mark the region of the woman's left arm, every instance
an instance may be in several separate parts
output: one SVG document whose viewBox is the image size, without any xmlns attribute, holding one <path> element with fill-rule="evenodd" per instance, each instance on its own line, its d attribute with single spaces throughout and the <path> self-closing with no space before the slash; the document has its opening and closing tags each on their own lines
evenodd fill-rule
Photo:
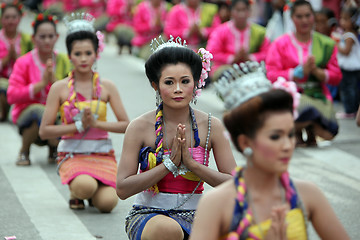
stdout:
<svg viewBox="0 0 360 240">
<path fill-rule="evenodd" d="M 322 82 L 328 83 L 328 84 L 336 86 L 339 84 L 342 78 L 342 74 L 337 60 L 337 49 L 335 46 L 329 61 L 324 69 L 317 67 L 314 68 L 311 73 L 318 79 Z"/>
<path fill-rule="evenodd" d="M 330 240 L 343 239 L 343 240 L 350 239 L 344 228 L 339 220 L 335 214 L 330 204 L 322 192 L 315 184 L 308 182 L 303 182 L 303 181 L 296 184 L 308 212 L 309 219 L 312 223 L 317 233 L 321 239 L 326 239 Z"/>
<path fill-rule="evenodd" d="M 129 123 L 129 120 L 126 112 L 122 102 L 118 91 L 116 86 L 110 81 L 106 80 L 103 80 L 102 84 L 106 89 L 109 95 L 108 101 L 118 121 L 114 122 L 108 122 L 96 120 L 93 121 L 92 126 L 93 127 L 101 129 L 105 131 L 119 133 L 125 133 L 125 131 Z"/>
<path fill-rule="evenodd" d="M 232 178 L 231 174 L 232 170 L 236 167 L 236 163 L 230 146 L 229 140 L 225 138 L 225 130 L 222 124 L 218 118 L 212 117 L 211 120 L 211 132 L 210 137 L 211 145 L 213 152 L 218 171 L 214 170 L 199 163 L 192 159 L 187 148 L 186 142 L 182 142 L 182 160 L 187 167 L 195 174 L 204 181 L 213 187 L 218 185 Z"/>
</svg>

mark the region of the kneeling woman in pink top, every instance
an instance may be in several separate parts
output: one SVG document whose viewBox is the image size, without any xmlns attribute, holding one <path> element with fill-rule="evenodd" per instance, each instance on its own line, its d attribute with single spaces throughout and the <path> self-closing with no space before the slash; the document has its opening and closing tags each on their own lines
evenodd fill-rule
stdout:
<svg viewBox="0 0 360 240">
<path fill-rule="evenodd" d="M 65 77 L 70 69 L 70 63 L 67 56 L 54 51 L 54 46 L 58 38 L 55 21 L 51 15 L 45 15 L 40 13 L 33 24 L 34 31 L 33 40 L 35 44 L 35 49 L 21 57 L 17 59 L 9 80 L 9 86 L 7 92 L 8 103 L 13 104 L 12 115 L 12 121 L 17 125 L 22 136 L 22 145 L 16 165 L 30 165 L 29 153 L 31 144 L 48 145 L 50 148 L 49 161 L 54 161 L 56 156 L 56 147 L 58 142 L 57 138 L 53 138 L 43 142 L 39 137 L 38 132 L 42 116 L 44 112 L 47 95 L 52 84 L 56 81 Z"/>
<path fill-rule="evenodd" d="M 116 87 L 111 81 L 100 78 L 98 72 L 93 72 L 92 67 L 96 60 L 98 53 L 103 47 L 101 40 L 97 35 L 92 24 L 92 16 L 88 14 L 78 14 L 72 19 L 65 20 L 68 30 L 66 40 L 66 44 L 70 58 L 74 66 L 74 70 L 70 73 L 68 77 L 54 84 L 50 90 L 43 119 L 40 128 L 40 137 L 47 139 L 62 136 L 58 148 L 58 170 L 63 184 L 68 184 L 70 189 L 70 209 L 84 209 L 84 199 L 89 199 L 89 203 L 93 204 L 100 212 L 111 212 L 116 205 L 118 200 L 115 190 L 116 174 L 117 165 L 111 141 L 108 136 L 108 132 L 124 133 L 128 124 L 128 118 Z M 109 103 L 118 121 L 112 122 L 106 122 L 107 103 Z M 58 110 L 61 115 L 62 125 L 54 125 Z"/>
<path fill-rule="evenodd" d="M 142 115 L 130 123 L 125 135 L 123 149 L 117 175 L 117 194 L 121 199 L 125 199 L 136 194 L 135 202 L 133 207 L 126 219 L 126 231 L 130 239 L 165 239 L 186 239 L 190 231 L 198 201 L 204 189 L 203 184 L 205 182 L 212 186 L 216 186 L 226 180 L 232 178 L 230 174 L 235 165 L 229 142 L 224 135 L 224 128 L 218 119 L 198 110 L 191 108 L 190 103 L 194 98 L 199 83 L 203 86 L 206 71 L 202 66 L 202 60 L 206 66 L 208 62 L 209 53 L 203 50 L 200 54 L 208 60 L 203 59 L 192 50 L 184 46 L 177 40 L 164 43 L 157 47 L 145 64 L 146 74 L 157 95 L 159 105 L 157 109 Z M 209 168 L 209 153 L 213 150 L 218 171 Z"/>
</svg>

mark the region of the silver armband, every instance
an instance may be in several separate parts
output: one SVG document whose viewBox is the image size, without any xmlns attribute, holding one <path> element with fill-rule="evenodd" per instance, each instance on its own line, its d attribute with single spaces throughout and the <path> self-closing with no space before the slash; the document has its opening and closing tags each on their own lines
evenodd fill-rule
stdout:
<svg viewBox="0 0 360 240">
<path fill-rule="evenodd" d="M 171 172 L 173 173 L 174 177 L 177 177 L 179 175 L 177 166 L 174 164 L 172 160 L 171 160 L 169 155 L 163 155 L 163 163 L 166 168 Z"/>
<path fill-rule="evenodd" d="M 84 130 L 83 125 L 81 120 L 77 120 L 76 122 L 75 120 L 75 125 L 78 132 L 80 133 L 84 132 Z"/>
</svg>

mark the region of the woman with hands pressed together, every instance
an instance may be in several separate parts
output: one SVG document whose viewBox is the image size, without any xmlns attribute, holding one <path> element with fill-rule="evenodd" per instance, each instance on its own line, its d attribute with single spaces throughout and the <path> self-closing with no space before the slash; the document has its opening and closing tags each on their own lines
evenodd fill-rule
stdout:
<svg viewBox="0 0 360 240">
<path fill-rule="evenodd" d="M 52 15 L 41 13 L 37 15 L 33 24 L 34 33 L 32 38 L 35 45 L 33 50 L 16 60 L 14 67 L 9 80 L 9 86 L 7 92 L 7 98 L 9 103 L 14 105 L 12 112 L 12 121 L 19 127 L 19 131 L 22 136 L 22 146 L 16 164 L 21 166 L 30 165 L 30 159 L 29 157 L 31 144 L 45 145 L 49 145 L 49 162 L 53 162 L 56 157 L 56 149 L 58 141 L 55 137 L 50 138 L 46 141 L 41 140 L 38 133 L 41 120 L 44 112 L 47 95 L 52 84 L 58 79 L 64 78 L 70 70 L 70 63 L 66 55 L 54 51 L 54 46 L 58 38 L 58 34 L 56 30 L 56 22 Z"/>
<path fill-rule="evenodd" d="M 185 46 L 179 38 L 174 41 L 172 37 L 167 43 L 155 39 L 152 43 L 153 53 L 145 64 L 146 74 L 157 95 L 158 108 L 139 117 L 131 122 L 125 134 L 123 149 L 117 175 L 117 194 L 121 199 L 125 199 L 136 194 L 134 205 L 126 219 L 126 231 L 130 239 L 187 239 L 189 234 L 198 200 L 204 190 L 203 181 L 214 187 L 231 178 L 231 170 L 235 167 L 235 163 L 228 140 L 224 137 L 224 128 L 219 120 L 203 112 L 190 108 L 190 102 L 196 101 L 198 88 L 202 87 L 209 69 L 211 54 L 204 49 L 200 49 L 198 54 Z M 210 151 L 212 148 L 218 171 L 208 168 Z"/>
<path fill-rule="evenodd" d="M 110 213 L 117 204 L 118 200 L 115 189 L 116 185 L 116 175 L 117 165 L 111 141 L 108 136 L 108 132 L 124 133 L 128 124 L 128 118 L 116 87 L 110 80 L 100 79 L 100 75 L 92 70 L 99 53 L 103 49 L 102 36 L 99 32 L 95 33 L 93 25 L 94 18 L 88 14 L 76 13 L 64 19 L 68 29 L 66 40 L 66 44 L 69 56 L 74 68 L 67 78 L 57 82 L 51 87 L 40 129 L 40 136 L 44 139 L 61 137 L 58 149 L 58 170 L 62 183 L 69 185 L 70 193 L 69 208 L 74 209 L 85 209 L 84 199 L 89 200 L 89 204 L 97 208 L 101 212 Z M 115 115 L 117 121 L 111 122 L 106 121 L 108 102 Z M 58 110 L 60 113 L 63 125 L 54 125 Z"/>
<path fill-rule="evenodd" d="M 234 173 L 234 178 L 226 182 L 207 193 L 200 200 L 190 239 L 204 239 L 209 240 L 222 239 L 235 240 L 239 239 L 270 240 L 277 240 L 294 239 L 303 240 L 308 239 L 307 232 L 307 222 L 311 222 L 321 239 L 350 239 L 321 190 L 312 183 L 298 180 L 294 181 L 289 177 L 288 168 L 295 146 L 295 131 L 293 111 L 297 104 L 298 97 L 295 84 L 287 82 L 283 79 L 279 79 L 272 85 L 258 65 L 252 63 L 244 67 L 234 68 L 228 76 L 223 78 L 215 85 L 229 110 L 224 116 L 224 123 L 231 136 L 233 142 L 236 147 L 246 158 L 246 167 L 238 167 Z"/>
<path fill-rule="evenodd" d="M 329 37 L 313 31 L 314 19 L 314 13 L 311 4 L 305 0 L 296 0 L 291 7 L 291 17 L 295 26 L 295 32 L 283 35 L 273 42 L 268 52 L 266 59 L 267 76 L 272 83 L 280 76 L 284 78 L 288 81 L 294 81 L 297 85 L 298 91 L 302 93 L 298 109 L 299 115 L 295 120 L 297 142 L 298 146 L 312 146 L 317 145 L 316 137 L 320 137 L 326 140 L 331 140 L 337 135 L 339 126 L 335 117 L 331 94 L 326 84 L 335 86 L 340 83 L 342 75 L 337 60 L 337 48 L 334 41 Z M 302 138 L 304 129 L 307 134 L 307 138 Z"/>
<path fill-rule="evenodd" d="M 8 80 L 10 76 L 13 69 L 14 64 L 17 58 L 32 50 L 33 46 L 32 40 L 30 35 L 20 32 L 18 28 L 22 15 L 22 9 L 23 5 L 17 1 L 10 3 L 1 3 L 1 25 L 2 29 L 0 31 L 0 121 L 6 121 L 8 116 L 9 107 L 6 97 L 6 93 L 8 86 Z"/>
</svg>

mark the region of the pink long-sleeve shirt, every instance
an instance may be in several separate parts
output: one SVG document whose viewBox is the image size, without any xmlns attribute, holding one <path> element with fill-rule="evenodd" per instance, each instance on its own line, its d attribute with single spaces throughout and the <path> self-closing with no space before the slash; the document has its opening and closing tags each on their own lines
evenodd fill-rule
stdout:
<svg viewBox="0 0 360 240">
<path fill-rule="evenodd" d="M 41 81 L 44 72 L 46 67 L 40 60 L 38 54 L 37 49 L 34 49 L 21 57 L 17 59 L 12 73 L 9 80 L 9 86 L 7 92 L 7 99 L 9 103 L 14 105 L 12 112 L 12 119 L 15 124 L 19 116 L 24 109 L 30 105 L 37 103 L 46 105 L 46 99 L 51 86 L 50 82 L 46 87 L 36 94 L 34 94 L 34 85 Z M 54 58 L 56 60 L 56 52 Z M 54 64 L 54 72 L 56 67 Z M 68 70 L 64 68 L 64 71 Z"/>
<path fill-rule="evenodd" d="M 186 41 L 188 45 L 197 46 L 200 42 L 200 37 L 193 35 L 194 36 L 189 36 L 191 26 L 196 23 L 200 26 L 200 22 L 201 20 L 200 16 L 201 12 L 201 5 L 195 10 L 188 7 L 185 4 L 181 3 L 174 6 L 169 13 L 164 28 L 164 32 L 169 38 L 171 34 L 174 38 L 179 37 L 178 36 Z M 204 34 L 205 36 L 205 31 Z"/>
<path fill-rule="evenodd" d="M 3 28 L 1 31 L 0 29 L 0 77 L 10 78 L 9 77 L 13 69 L 14 61 L 9 62 L 6 66 L 3 66 L 1 60 L 9 54 L 9 51 L 11 44 L 14 44 L 15 51 L 18 56 L 22 55 L 21 54 L 21 43 L 20 45 L 21 39 L 21 34 L 17 34 L 16 38 L 12 41 L 8 39 L 5 35 Z"/>
<path fill-rule="evenodd" d="M 250 24 L 243 30 L 241 31 L 237 29 L 232 21 L 229 21 L 222 24 L 215 29 L 210 36 L 207 45 L 207 50 L 213 54 L 213 59 L 212 74 L 222 65 L 231 64 L 234 60 L 236 53 L 243 49 L 249 52 L 250 48 L 251 34 L 250 28 Z M 251 60 L 259 62 L 265 60 L 268 50 L 270 46 L 270 41 L 265 37 L 258 50 L 258 51 L 251 53 L 249 56 Z"/>
<path fill-rule="evenodd" d="M 134 38 L 132 40 L 132 45 L 140 47 L 148 43 L 152 39 L 158 36 L 162 31 L 162 26 L 156 26 L 156 17 L 160 14 L 161 23 L 164 23 L 167 15 L 166 3 L 162 2 L 158 8 L 154 8 L 151 4 L 150 1 L 146 0 L 138 5 L 136 12 L 133 19 L 133 26 L 136 33 Z"/>
<path fill-rule="evenodd" d="M 131 23 L 132 19 L 131 12 L 129 11 L 128 6 L 131 2 L 133 0 L 108 0 L 106 10 L 106 12 L 110 18 L 110 22 L 106 25 L 106 30 L 110 32 L 114 31 L 117 25 L 122 24 L 124 24 L 130 26 L 133 24 Z"/>
<path fill-rule="evenodd" d="M 273 82 L 276 81 L 279 76 L 283 77 L 289 81 L 293 81 L 294 75 L 294 70 L 297 66 L 306 62 L 311 52 L 312 48 L 312 40 L 307 43 L 302 43 L 297 41 L 293 33 L 289 33 L 291 34 L 286 34 L 280 37 L 272 43 L 267 55 L 266 62 L 267 76 L 269 80 Z M 338 48 L 334 47 L 332 54 L 324 69 L 326 77 L 325 82 L 322 83 L 323 92 L 327 99 L 332 100 L 331 94 L 325 84 L 326 83 L 333 85 L 337 85 L 341 82 L 342 74 L 337 61 L 337 49 Z M 308 77 L 304 75 L 304 78 L 298 81 L 300 83 L 306 82 Z"/>
</svg>

